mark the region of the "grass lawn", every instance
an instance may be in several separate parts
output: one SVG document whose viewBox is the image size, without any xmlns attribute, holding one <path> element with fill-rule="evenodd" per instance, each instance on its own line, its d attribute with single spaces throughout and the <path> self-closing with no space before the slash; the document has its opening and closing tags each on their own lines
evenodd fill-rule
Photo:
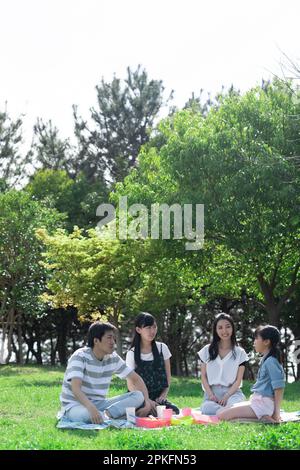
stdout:
<svg viewBox="0 0 300 470">
<path fill-rule="evenodd" d="M 9 365 L 0 367 L 0 449 L 14 450 L 95 449 L 115 450 L 120 449 L 167 449 L 191 450 L 203 449 L 300 449 L 300 423 L 290 423 L 277 426 L 257 424 L 244 424 L 224 423 L 209 426 L 193 425 L 145 431 L 107 429 L 99 431 L 61 430 L 56 428 L 56 414 L 59 408 L 59 397 L 64 369 L 47 367 Z M 182 379 L 173 378 L 170 397 L 179 407 L 189 406 L 198 407 L 202 399 L 202 394 L 199 379 Z M 300 383 L 287 384 L 282 408 L 286 411 L 300 410 Z M 126 392 L 125 383 L 117 379 L 113 381 L 110 391 L 111 396 Z M 243 392 L 249 397 L 251 383 L 244 382 Z"/>
</svg>

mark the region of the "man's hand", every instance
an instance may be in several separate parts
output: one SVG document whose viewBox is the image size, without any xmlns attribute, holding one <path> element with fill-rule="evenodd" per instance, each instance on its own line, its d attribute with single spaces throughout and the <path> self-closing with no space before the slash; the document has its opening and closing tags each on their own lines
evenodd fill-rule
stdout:
<svg viewBox="0 0 300 470">
<path fill-rule="evenodd" d="M 157 408 L 156 410 L 157 405 L 156 401 L 153 401 L 149 399 L 149 401 L 151 409 L 150 411 L 152 415 L 156 416 L 157 414 Z"/>
<path fill-rule="evenodd" d="M 99 424 L 103 423 L 103 420 L 97 408 L 92 404 L 87 407 L 87 408 L 91 417 L 91 420 L 93 424 Z"/>
<path fill-rule="evenodd" d="M 140 417 L 147 417 L 150 413 L 151 415 L 151 404 L 149 400 L 146 400 L 144 406 L 136 411 L 136 415 Z"/>
</svg>

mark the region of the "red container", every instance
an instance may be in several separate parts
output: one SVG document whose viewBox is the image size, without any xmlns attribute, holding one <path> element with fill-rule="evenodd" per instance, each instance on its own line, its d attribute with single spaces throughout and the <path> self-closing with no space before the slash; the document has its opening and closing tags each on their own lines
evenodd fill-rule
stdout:
<svg viewBox="0 0 300 470">
<path fill-rule="evenodd" d="M 171 419 L 165 418 L 150 418 L 136 417 L 136 426 L 140 427 L 149 428 L 156 428 L 160 427 L 169 426 L 171 422 Z"/>
</svg>

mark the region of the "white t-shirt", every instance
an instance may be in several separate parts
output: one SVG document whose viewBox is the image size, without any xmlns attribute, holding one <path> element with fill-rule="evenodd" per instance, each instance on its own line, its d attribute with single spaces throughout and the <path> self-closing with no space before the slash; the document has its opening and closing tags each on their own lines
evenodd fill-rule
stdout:
<svg viewBox="0 0 300 470">
<path fill-rule="evenodd" d="M 212 361 L 209 358 L 209 345 L 205 345 L 198 353 L 198 354 L 202 362 L 206 364 L 206 369 L 207 377 L 209 385 L 216 385 L 231 386 L 236 380 L 239 366 L 243 363 L 249 360 L 248 356 L 243 348 L 237 346 L 234 348 L 235 356 L 234 358 L 233 351 L 230 351 L 223 359 L 218 355 L 216 359 Z"/>
<path fill-rule="evenodd" d="M 165 343 L 160 342 L 156 342 L 156 344 L 159 354 L 160 354 L 161 350 L 165 361 L 166 360 L 168 359 L 172 356 L 168 347 Z M 134 348 L 130 350 L 129 350 L 126 355 L 126 364 L 127 366 L 133 368 L 131 369 L 135 369 L 134 352 Z M 141 360 L 146 361 L 150 361 L 154 359 L 153 357 L 153 353 L 152 352 L 145 354 L 141 353 Z"/>
</svg>

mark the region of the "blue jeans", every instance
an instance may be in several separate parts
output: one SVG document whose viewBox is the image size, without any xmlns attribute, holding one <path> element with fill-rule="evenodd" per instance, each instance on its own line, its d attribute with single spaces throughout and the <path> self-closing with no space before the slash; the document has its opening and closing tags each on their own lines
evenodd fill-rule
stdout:
<svg viewBox="0 0 300 470">
<path fill-rule="evenodd" d="M 109 411 L 110 416 L 114 419 L 126 416 L 126 407 L 133 407 L 138 408 L 142 406 L 144 402 L 144 394 L 140 391 L 127 392 L 128 393 L 111 398 L 94 402 L 93 403 L 99 411 Z M 74 406 L 65 412 L 65 417 L 72 421 L 77 422 L 91 423 L 91 418 L 87 408 L 80 404 Z"/>
<path fill-rule="evenodd" d="M 201 407 L 202 414 L 209 415 L 216 415 L 217 411 L 225 408 L 225 407 L 211 400 L 210 401 L 205 391 L 204 397 L 204 401 Z M 235 404 L 247 400 L 243 393 L 239 388 L 233 395 L 231 395 L 226 404 L 226 408 L 230 407 Z M 227 392 L 231 388 L 226 386 L 216 385 L 211 385 L 211 389 L 214 395 L 220 400 Z"/>
</svg>

